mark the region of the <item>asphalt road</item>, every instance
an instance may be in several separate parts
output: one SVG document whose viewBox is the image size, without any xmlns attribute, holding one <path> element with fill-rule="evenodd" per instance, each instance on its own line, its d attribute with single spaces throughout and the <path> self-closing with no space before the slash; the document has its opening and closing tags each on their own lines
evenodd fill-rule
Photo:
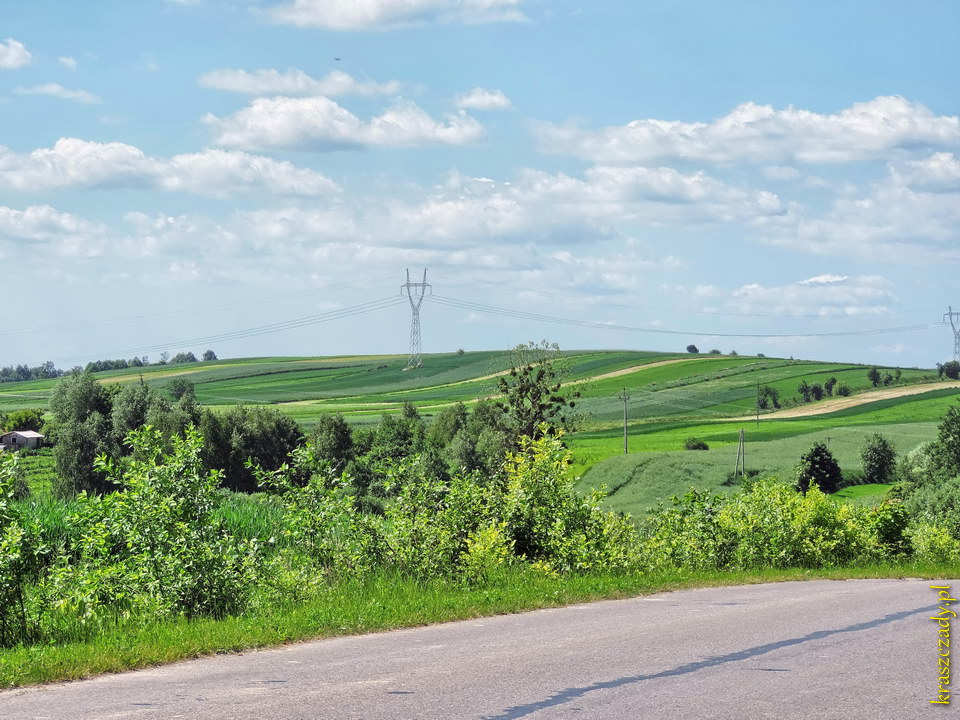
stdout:
<svg viewBox="0 0 960 720">
<path fill-rule="evenodd" d="M 928 618 L 937 611 L 937 592 L 928 585 L 949 585 L 960 591 L 960 581 L 858 580 L 797 582 L 685 591 L 370 635 L 315 641 L 277 649 L 198 660 L 90 680 L 0 693 L 0 719 L 57 718 L 327 719 L 569 718 L 640 719 L 861 718 L 875 720 L 933 717 L 956 708 L 929 705 L 937 690 L 937 624 Z"/>
</svg>

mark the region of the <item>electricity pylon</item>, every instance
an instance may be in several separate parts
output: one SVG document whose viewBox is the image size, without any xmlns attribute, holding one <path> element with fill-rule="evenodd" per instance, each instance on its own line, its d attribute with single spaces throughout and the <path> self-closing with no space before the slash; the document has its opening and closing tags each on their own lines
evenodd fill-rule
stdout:
<svg viewBox="0 0 960 720">
<path fill-rule="evenodd" d="M 401 286 L 401 295 L 405 289 L 410 303 L 412 314 L 410 337 L 410 353 L 406 369 L 422 368 L 420 309 L 423 298 L 429 289 L 432 295 L 432 288 L 426 281 L 427 270 L 425 267 L 422 282 L 416 283 L 410 281 L 410 272 L 408 267 L 407 272 L 407 282 Z"/>
<path fill-rule="evenodd" d="M 952 306 L 948 306 L 948 313 L 944 315 L 943 322 L 949 322 L 952 328 L 954 335 L 954 340 L 953 361 L 960 361 L 960 328 L 958 328 L 957 322 L 960 321 L 960 312 L 952 312 Z"/>
</svg>

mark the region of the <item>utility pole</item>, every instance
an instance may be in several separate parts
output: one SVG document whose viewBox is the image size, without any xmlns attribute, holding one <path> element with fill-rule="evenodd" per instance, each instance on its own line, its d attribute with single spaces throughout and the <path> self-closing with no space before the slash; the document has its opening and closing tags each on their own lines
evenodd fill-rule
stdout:
<svg viewBox="0 0 960 720">
<path fill-rule="evenodd" d="M 412 314 L 410 337 L 410 353 L 406 370 L 422 367 L 420 308 L 424 297 L 429 289 L 432 295 L 432 287 L 426 282 L 427 268 L 424 268 L 423 281 L 419 283 L 410 282 L 410 272 L 408 267 L 407 272 L 407 282 L 401 286 L 401 295 L 405 290 L 410 303 Z"/>
<path fill-rule="evenodd" d="M 623 403 L 623 430 L 624 454 L 628 454 L 627 416 L 627 401 L 631 398 L 626 392 L 626 388 L 624 387 L 618 397 Z"/>
<path fill-rule="evenodd" d="M 760 402 L 760 383 L 761 382 L 757 381 L 757 387 L 756 410 L 756 425 L 759 429 Z"/>
<path fill-rule="evenodd" d="M 957 323 L 960 322 L 960 312 L 952 312 L 952 306 L 948 306 L 948 313 L 944 314 L 943 318 L 943 322 L 949 322 L 954 334 L 954 338 L 953 361 L 960 361 L 960 328 Z"/>
<path fill-rule="evenodd" d="M 738 451 L 735 468 L 734 477 L 740 477 L 746 475 L 745 464 L 745 453 L 744 430 L 740 428 L 739 435 Z"/>
</svg>

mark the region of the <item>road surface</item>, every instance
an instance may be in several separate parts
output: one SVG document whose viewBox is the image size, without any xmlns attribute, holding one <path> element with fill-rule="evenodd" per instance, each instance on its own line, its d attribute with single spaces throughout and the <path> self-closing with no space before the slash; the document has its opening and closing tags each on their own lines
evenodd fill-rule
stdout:
<svg viewBox="0 0 960 720">
<path fill-rule="evenodd" d="M 277 649 L 216 657 L 85 681 L 0 692 L 0 715 L 4 720 L 104 718 L 303 719 L 414 719 L 483 718 L 492 720 L 564 718 L 641 719 L 887 719 L 937 717 L 957 709 L 928 703 L 937 697 L 937 624 L 928 618 L 937 611 L 937 593 L 930 584 L 960 588 L 960 581 L 859 580 L 797 582 L 691 590 L 383 633 L 310 642 Z"/>
</svg>

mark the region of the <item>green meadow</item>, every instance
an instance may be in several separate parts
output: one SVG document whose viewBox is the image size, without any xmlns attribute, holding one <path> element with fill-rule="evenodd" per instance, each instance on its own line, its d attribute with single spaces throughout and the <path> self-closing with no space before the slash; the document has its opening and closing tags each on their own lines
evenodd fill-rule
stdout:
<svg viewBox="0 0 960 720">
<path fill-rule="evenodd" d="M 802 404 L 796 389 L 800 381 L 822 384 L 831 377 L 850 387 L 854 395 L 872 390 L 864 365 L 746 356 L 700 355 L 630 351 L 564 351 L 567 379 L 580 393 L 581 430 L 566 437 L 575 459 L 571 469 L 583 490 L 606 485 L 611 496 L 605 501 L 610 508 L 642 516 L 659 502 L 692 486 L 731 491 L 739 429 L 745 430 L 748 473 L 790 476 L 799 457 L 815 441 L 827 442 L 846 473 L 857 476 L 859 446 L 866 433 L 881 432 L 903 453 L 934 437 L 937 422 L 960 394 L 957 389 L 936 389 L 922 394 L 869 403 L 826 414 L 788 419 L 760 418 L 759 423 L 741 419 L 756 412 L 757 385 L 776 387 L 785 407 Z M 311 357 L 307 358 L 262 357 L 146 367 L 98 373 L 97 379 L 105 384 L 141 382 L 160 388 L 177 376 L 193 382 L 199 403 L 224 409 L 237 404 L 269 406 L 278 409 L 308 428 L 322 415 L 339 411 L 353 424 L 374 424 L 385 413 L 396 413 L 409 401 L 428 419 L 444 406 L 497 395 L 496 379 L 510 367 L 511 354 L 505 350 L 427 355 L 422 368 L 407 371 L 405 355 Z M 55 380 L 0 384 L 0 412 L 47 405 Z M 40 490 L 49 485 L 53 459 L 48 455 L 30 459 L 31 485 Z M 937 381 L 935 370 L 903 368 L 896 386 Z M 629 454 L 623 455 L 623 404 L 617 396 L 627 390 Z M 684 451 L 684 441 L 691 437 L 703 438 L 711 448 L 706 451 Z"/>
</svg>

